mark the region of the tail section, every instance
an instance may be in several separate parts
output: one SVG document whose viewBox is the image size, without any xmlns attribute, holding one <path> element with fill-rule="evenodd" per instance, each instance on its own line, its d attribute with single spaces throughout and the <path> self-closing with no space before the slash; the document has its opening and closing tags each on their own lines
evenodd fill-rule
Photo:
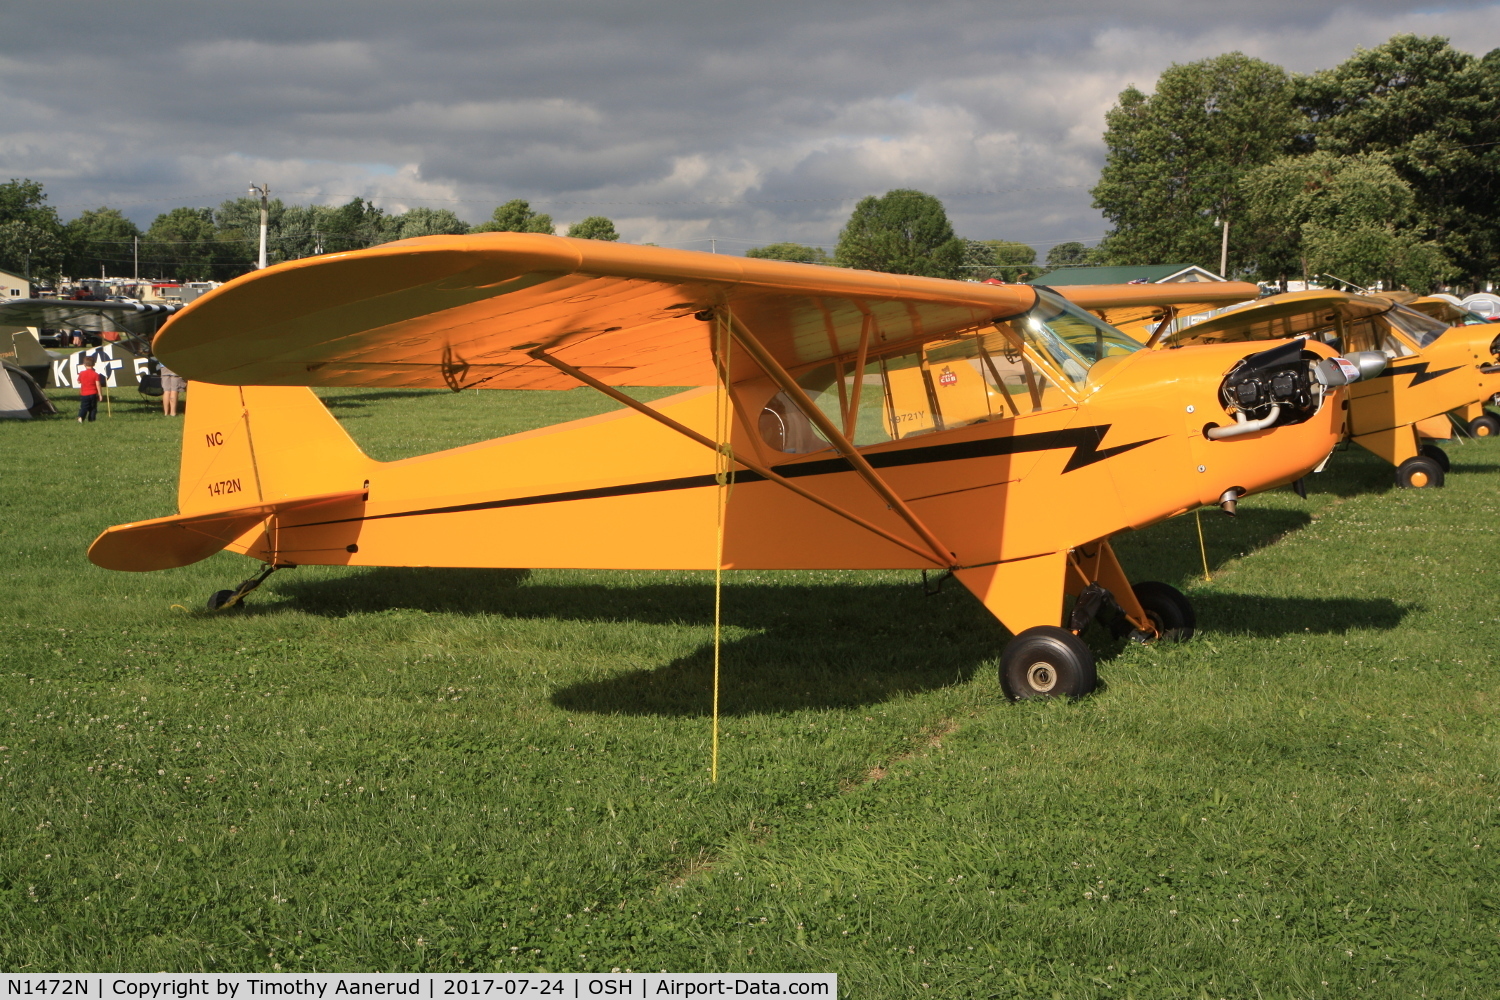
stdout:
<svg viewBox="0 0 1500 1000">
<path fill-rule="evenodd" d="M 303 387 L 234 387 L 192 382 L 188 393 L 179 479 L 178 503 L 181 514 L 234 510 L 287 499 L 361 490 L 374 465 L 311 390 Z"/>
</svg>

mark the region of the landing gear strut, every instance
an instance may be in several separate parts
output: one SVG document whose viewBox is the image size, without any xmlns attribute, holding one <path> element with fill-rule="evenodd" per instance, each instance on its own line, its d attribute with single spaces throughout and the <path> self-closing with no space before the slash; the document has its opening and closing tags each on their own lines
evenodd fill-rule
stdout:
<svg viewBox="0 0 1500 1000">
<path fill-rule="evenodd" d="M 257 588 L 276 570 L 282 568 L 293 568 L 293 564 L 282 563 L 269 565 L 257 575 L 241 582 L 235 590 L 218 590 L 208 598 L 207 606 L 210 611 L 222 611 L 238 606 L 248 594 Z"/>
<path fill-rule="evenodd" d="M 1181 592 L 1165 583 L 1145 581 L 1131 586 L 1106 539 L 1071 551 L 1068 555 L 1068 577 L 1065 590 L 1075 597 L 1067 629 L 1046 624 L 1023 629 L 1007 644 L 1001 656 L 1000 681 L 1006 696 L 1013 700 L 1085 696 L 1098 685 L 1095 656 L 1079 636 L 1092 621 L 1100 621 L 1119 639 L 1129 636 L 1134 642 L 1183 641 L 1191 637 L 1196 624 L 1193 606 Z"/>
</svg>

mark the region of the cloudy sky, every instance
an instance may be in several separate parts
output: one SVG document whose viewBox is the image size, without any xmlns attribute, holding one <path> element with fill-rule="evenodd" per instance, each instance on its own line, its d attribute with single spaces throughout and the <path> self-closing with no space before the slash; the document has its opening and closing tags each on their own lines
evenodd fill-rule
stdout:
<svg viewBox="0 0 1500 1000">
<path fill-rule="evenodd" d="M 64 218 L 107 203 L 143 225 L 170 206 L 213 206 L 263 179 L 286 202 L 340 203 L 358 194 L 393 212 L 430 205 L 478 222 L 500 201 L 522 196 L 563 224 L 594 213 L 612 217 L 626 240 L 732 252 L 777 239 L 831 245 L 857 198 L 912 186 L 942 197 L 961 236 L 1027 241 L 1042 250 L 1059 241 L 1096 241 L 1106 230 L 1088 195 L 1102 161 L 1103 114 L 1127 84 L 1149 89 L 1166 66 L 1237 49 L 1301 72 L 1327 67 L 1400 31 L 1443 35 L 1476 55 L 1500 46 L 1500 3 L 1262 0 L 1214 4 L 1161 0 L 998 2 L 979 0 L 429 0 L 310 0 L 83 2 L 52 0 L 0 11 L 5 48 L 0 58 L 0 176 L 40 179 Z"/>
</svg>

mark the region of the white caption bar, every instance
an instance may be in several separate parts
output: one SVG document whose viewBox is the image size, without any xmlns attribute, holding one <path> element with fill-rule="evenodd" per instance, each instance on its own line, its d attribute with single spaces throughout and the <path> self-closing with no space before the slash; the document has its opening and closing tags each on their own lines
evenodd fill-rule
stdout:
<svg viewBox="0 0 1500 1000">
<path fill-rule="evenodd" d="M 764 996 L 838 998 L 836 973 L 767 973 L 763 974 L 669 973 L 535 973 L 506 975 L 350 974 L 87 974 L 72 975 L 0 974 L 4 987 L 0 1000 L 17 997 L 40 998 L 70 997 L 82 1000 L 185 1000 L 202 997 L 217 1000 L 263 1000 L 267 998 L 295 997 L 316 1000 L 348 1000 L 355 997 L 384 997 L 402 1000 L 445 1000 L 449 998 L 582 998 L 599 997 L 653 1000 L 660 998 L 759 997 Z"/>
</svg>

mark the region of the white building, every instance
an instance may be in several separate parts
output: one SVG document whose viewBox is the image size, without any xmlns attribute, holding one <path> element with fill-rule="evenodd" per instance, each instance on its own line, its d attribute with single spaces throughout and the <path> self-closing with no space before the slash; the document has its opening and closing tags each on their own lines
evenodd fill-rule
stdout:
<svg viewBox="0 0 1500 1000">
<path fill-rule="evenodd" d="M 23 277 L 0 270 L 0 298 L 30 298 L 31 290 L 29 282 Z"/>
</svg>

